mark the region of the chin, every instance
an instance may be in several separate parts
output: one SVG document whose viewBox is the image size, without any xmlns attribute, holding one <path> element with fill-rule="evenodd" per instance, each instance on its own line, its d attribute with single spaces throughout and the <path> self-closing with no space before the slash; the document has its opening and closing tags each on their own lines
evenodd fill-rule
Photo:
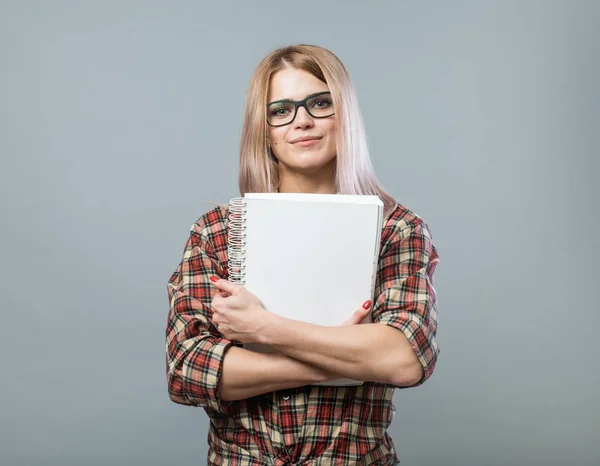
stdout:
<svg viewBox="0 0 600 466">
<path fill-rule="evenodd" d="M 306 171 L 317 171 L 324 168 L 335 160 L 335 155 L 334 157 L 317 154 L 308 151 L 298 154 L 294 154 L 282 161 L 286 165 L 291 169 Z"/>
</svg>

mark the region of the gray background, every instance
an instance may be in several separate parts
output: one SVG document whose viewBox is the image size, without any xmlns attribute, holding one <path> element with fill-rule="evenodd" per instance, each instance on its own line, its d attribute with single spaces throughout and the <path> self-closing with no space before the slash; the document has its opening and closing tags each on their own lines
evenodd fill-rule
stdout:
<svg viewBox="0 0 600 466">
<path fill-rule="evenodd" d="M 598 330 L 599 189 L 592 182 L 599 172 L 600 112 L 600 1 L 281 2 L 0 1 L 0 203 L 2 222 L 0 249 L 1 346 L 0 461 L 3 465 L 205 465 L 207 418 L 201 409 L 178 406 L 168 400 L 164 370 L 164 330 L 168 308 L 166 282 L 178 263 L 191 224 L 210 207 L 201 201 L 225 202 L 236 194 L 238 147 L 246 86 L 258 61 L 275 47 L 301 42 L 329 47 L 344 61 L 354 81 L 364 114 L 376 171 L 385 188 L 428 221 L 442 259 L 435 278 L 439 297 L 439 343 L 442 351 L 435 374 L 424 387 L 395 392 L 398 413 L 390 430 L 404 465 L 600 465 L 600 375 L 596 337 Z"/>
</svg>

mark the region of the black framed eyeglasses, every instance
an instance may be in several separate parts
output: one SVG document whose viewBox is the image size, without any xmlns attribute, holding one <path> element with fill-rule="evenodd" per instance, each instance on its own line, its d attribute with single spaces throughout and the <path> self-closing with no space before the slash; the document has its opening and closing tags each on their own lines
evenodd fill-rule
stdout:
<svg viewBox="0 0 600 466">
<path fill-rule="evenodd" d="M 325 91 L 314 94 L 308 96 L 304 99 L 300 101 L 296 101 L 287 99 L 271 102 L 266 105 L 267 109 L 267 122 L 270 126 L 277 127 L 287 125 L 293 122 L 296 116 L 299 107 L 304 107 L 309 114 L 314 118 L 326 118 L 335 115 L 333 101 L 329 91 Z"/>
</svg>

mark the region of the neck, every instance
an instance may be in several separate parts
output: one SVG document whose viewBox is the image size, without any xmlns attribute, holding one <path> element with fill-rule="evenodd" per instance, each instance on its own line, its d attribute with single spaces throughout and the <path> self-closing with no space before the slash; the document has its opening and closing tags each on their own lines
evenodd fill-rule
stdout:
<svg viewBox="0 0 600 466">
<path fill-rule="evenodd" d="M 284 169 L 280 172 L 281 180 L 279 188 L 279 193 L 304 193 L 327 194 L 335 194 L 334 186 L 335 170 L 335 165 L 331 163 L 331 167 L 316 173 L 305 173 L 291 172 Z"/>
</svg>

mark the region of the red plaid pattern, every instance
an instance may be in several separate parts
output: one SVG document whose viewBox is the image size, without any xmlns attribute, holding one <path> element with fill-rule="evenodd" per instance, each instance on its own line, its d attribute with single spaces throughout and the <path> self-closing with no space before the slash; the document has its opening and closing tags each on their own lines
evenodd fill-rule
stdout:
<svg viewBox="0 0 600 466">
<path fill-rule="evenodd" d="M 208 465 L 256 466 L 294 464 L 313 465 L 390 465 L 399 463 L 393 442 L 386 431 L 392 420 L 394 408 L 392 401 L 395 386 L 369 382 L 353 387 L 307 386 L 230 402 L 221 401 L 217 388 L 225 352 L 234 342 L 224 339 L 211 322 L 211 301 L 217 290 L 209 281 L 211 274 L 227 279 L 227 209 L 216 207 L 201 217 L 193 224 L 179 265 L 170 278 L 167 286 L 170 307 L 166 329 L 166 368 L 169 396 L 174 403 L 203 407 L 210 418 Z M 427 225 L 422 219 L 402 205 L 398 205 L 387 218 L 383 228 L 372 315 L 373 322 L 395 327 L 406 335 L 424 369 L 424 376 L 416 385 L 422 384 L 433 372 L 439 352 L 436 340 L 437 320 L 437 302 L 433 278 L 439 258 Z"/>
</svg>

